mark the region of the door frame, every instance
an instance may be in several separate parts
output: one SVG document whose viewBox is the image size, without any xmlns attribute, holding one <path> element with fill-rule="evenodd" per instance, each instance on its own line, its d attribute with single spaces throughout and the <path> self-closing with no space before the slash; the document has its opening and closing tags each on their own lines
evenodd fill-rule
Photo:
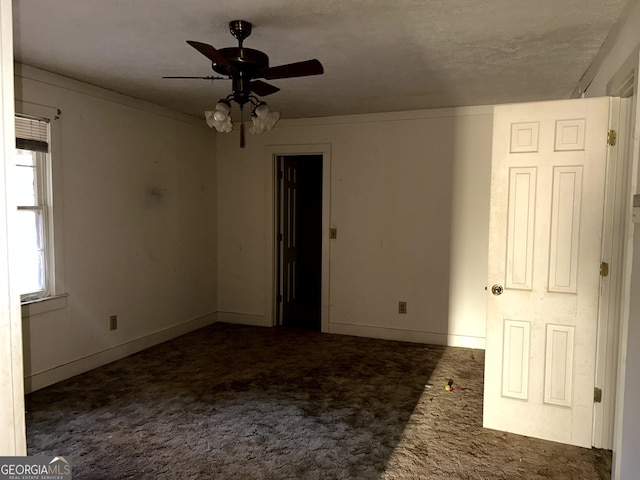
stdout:
<svg viewBox="0 0 640 480">
<path fill-rule="evenodd" d="M 617 130 L 617 144 L 609 149 L 603 224 L 602 261 L 609 263 L 610 276 L 601 278 L 596 359 L 595 386 L 602 389 L 602 403 L 594 403 L 592 443 L 594 447 L 620 451 L 619 438 L 621 428 L 622 402 L 626 353 L 622 349 L 626 346 L 632 248 L 631 209 L 631 192 L 635 191 L 635 183 L 638 151 L 634 151 L 633 129 L 637 106 L 638 82 L 638 70 L 640 50 L 636 48 L 607 84 L 606 94 L 618 100 L 618 109 L 613 108 L 610 117 L 611 129 Z"/>
<path fill-rule="evenodd" d="M 299 156 L 312 155 L 322 155 L 323 170 L 322 177 L 322 229 L 321 306 L 321 332 L 327 333 L 329 329 L 330 313 L 330 240 L 329 236 L 330 228 L 331 144 L 306 144 L 304 145 L 277 145 L 265 147 L 265 174 L 266 182 L 265 189 L 266 195 L 265 199 L 266 221 L 265 230 L 266 234 L 265 241 L 266 276 L 265 281 L 265 308 L 267 325 L 275 326 L 277 321 L 276 310 L 277 306 L 276 302 L 278 263 L 278 246 L 275 240 L 277 229 L 277 206 L 278 202 L 276 185 L 277 179 L 277 157 L 293 155 Z"/>
<path fill-rule="evenodd" d="M 633 254 L 633 233 L 635 228 L 632 221 L 632 207 L 633 195 L 637 190 L 637 180 L 640 151 L 640 140 L 633 134 L 637 129 L 637 124 L 640 119 L 640 103 L 637 98 L 640 93 L 640 47 L 636 47 L 623 63 L 607 85 L 607 95 L 620 96 L 631 90 L 633 100 L 628 106 L 630 112 L 627 122 L 626 129 L 629 133 L 626 139 L 620 138 L 625 147 L 620 159 L 624 163 L 627 176 L 621 195 L 626 208 L 622 215 L 622 227 L 612 233 L 620 242 L 622 250 L 621 267 L 621 279 L 618 295 L 610 298 L 618 303 L 618 331 L 617 338 L 612 339 L 607 347 L 615 346 L 617 365 L 609 382 L 615 390 L 615 403 L 611 405 L 613 419 L 612 432 L 613 452 L 612 478 L 620 478 L 622 444 L 627 350 L 628 340 L 628 327 L 630 311 L 631 277 Z"/>
<path fill-rule="evenodd" d="M 624 226 L 626 211 L 628 167 L 625 155 L 625 143 L 627 138 L 627 127 L 626 116 L 628 102 L 617 95 L 612 95 L 609 117 L 609 129 L 617 131 L 617 140 L 615 145 L 610 145 L 607 152 L 607 158 L 601 252 L 601 261 L 609 266 L 607 275 L 600 277 L 600 289 L 596 346 L 596 358 L 594 386 L 601 389 L 601 402 L 594 402 L 592 429 L 592 446 L 598 448 L 613 449 L 613 417 L 615 410 L 615 387 L 617 364 L 618 337 L 620 318 L 620 295 L 622 280 L 623 261 L 622 256 L 624 245 L 621 226 Z"/>
<path fill-rule="evenodd" d="M 15 240 L 11 233 L 16 219 L 16 208 L 9 196 L 2 194 L 0 198 L 0 361 L 3 365 L 0 369 L 0 382 L 4 387 L 0 392 L 0 430 L 3 434 L 0 440 L 0 456 L 26 456 L 26 426 L 25 421 L 22 331 L 22 320 L 19 295 L 11 279 L 10 271 L 17 266 L 9 253 Z M 6 192 L 10 186 L 14 168 L 11 159 L 15 158 L 14 93 L 14 69 L 12 19 L 12 3 L 8 0 L 0 0 L 0 101 L 2 105 L 0 120 L 0 150 L 2 154 L 0 161 L 0 183 Z"/>
<path fill-rule="evenodd" d="M 276 201 L 275 224 L 275 236 L 276 266 L 275 270 L 276 280 L 276 298 L 280 300 L 275 302 L 275 325 L 284 326 L 284 320 L 285 290 L 285 265 L 284 254 L 287 237 L 285 233 L 285 220 L 290 212 L 287 209 L 285 198 L 285 184 L 287 180 L 284 171 L 288 159 L 294 158 L 298 169 L 304 164 L 318 161 L 323 162 L 323 156 L 309 153 L 302 156 L 288 154 L 275 156 L 276 171 L 275 194 Z M 299 202 L 306 187 L 301 187 L 300 181 L 302 177 L 301 173 L 296 181 L 294 174 L 294 183 L 296 183 L 296 189 L 300 191 L 297 197 L 297 203 L 294 207 L 294 212 L 300 212 L 304 217 L 308 213 Z M 294 238 L 300 238 L 300 223 L 297 218 L 294 222 Z M 319 220 L 315 214 L 311 222 L 317 227 L 317 221 L 322 222 L 322 209 Z M 322 173 L 317 171 L 316 177 L 313 181 L 322 181 Z M 320 328 L 320 324 L 314 324 L 314 329 Z M 320 315 L 320 304 L 316 312 Z M 302 262 L 303 257 L 297 258 Z M 320 265 L 320 276 L 322 274 Z"/>
</svg>

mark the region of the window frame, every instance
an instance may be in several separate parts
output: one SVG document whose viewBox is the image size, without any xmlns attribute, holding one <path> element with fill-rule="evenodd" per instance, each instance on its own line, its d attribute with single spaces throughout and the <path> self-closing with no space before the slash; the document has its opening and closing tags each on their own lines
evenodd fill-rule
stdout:
<svg viewBox="0 0 640 480">
<path fill-rule="evenodd" d="M 41 154 L 43 161 L 38 163 L 39 174 L 41 180 L 40 187 L 44 188 L 46 197 L 46 206 L 43 210 L 43 239 L 46 245 L 44 258 L 45 266 L 45 291 L 32 294 L 21 294 L 23 317 L 26 317 L 65 307 L 67 295 L 64 284 L 63 216 L 62 187 L 63 173 L 62 166 L 61 143 L 61 131 L 62 127 L 61 112 L 58 108 L 34 104 L 16 100 L 14 114 L 44 120 L 49 122 L 49 133 L 48 137 L 49 153 Z"/>
<path fill-rule="evenodd" d="M 55 264 L 53 249 L 54 241 L 53 236 L 52 207 L 50 183 L 50 170 L 49 166 L 50 160 L 50 153 L 41 152 L 27 149 L 16 148 L 16 150 L 32 152 L 34 161 L 35 191 L 35 205 L 17 205 L 17 211 L 25 211 L 40 212 L 42 220 L 43 264 L 44 269 L 42 282 L 44 289 L 20 294 L 21 303 L 40 300 L 51 296 L 53 291 L 55 291 L 55 276 L 54 272 Z"/>
</svg>

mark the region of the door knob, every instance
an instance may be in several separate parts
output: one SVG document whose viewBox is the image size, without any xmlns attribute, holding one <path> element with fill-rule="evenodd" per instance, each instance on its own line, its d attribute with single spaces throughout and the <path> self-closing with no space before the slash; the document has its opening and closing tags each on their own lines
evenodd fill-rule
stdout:
<svg viewBox="0 0 640 480">
<path fill-rule="evenodd" d="M 491 291 L 494 296 L 498 296 L 502 294 L 503 293 L 503 289 L 502 285 L 496 284 L 495 284 L 491 287 Z"/>
</svg>

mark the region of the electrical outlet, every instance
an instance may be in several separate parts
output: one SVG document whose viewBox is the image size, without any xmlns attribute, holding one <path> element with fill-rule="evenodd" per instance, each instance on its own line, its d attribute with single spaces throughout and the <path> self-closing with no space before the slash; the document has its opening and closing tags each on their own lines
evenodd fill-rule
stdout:
<svg viewBox="0 0 640 480">
<path fill-rule="evenodd" d="M 398 313 L 401 314 L 406 314 L 407 312 L 407 303 L 408 302 L 400 301 L 398 305 Z"/>
<path fill-rule="evenodd" d="M 110 321 L 110 330 L 116 330 L 118 327 L 118 319 L 117 315 L 113 315 L 109 317 Z"/>
</svg>

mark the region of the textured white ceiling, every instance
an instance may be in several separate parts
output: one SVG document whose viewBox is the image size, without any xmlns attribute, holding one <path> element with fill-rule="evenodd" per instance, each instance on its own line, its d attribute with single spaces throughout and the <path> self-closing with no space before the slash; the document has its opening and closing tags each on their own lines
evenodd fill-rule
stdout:
<svg viewBox="0 0 640 480">
<path fill-rule="evenodd" d="M 253 32 L 244 45 L 268 53 L 271 66 L 317 58 L 324 64 L 325 75 L 269 81 L 282 90 L 264 99 L 285 118 L 307 117 L 568 98 L 618 18 L 627 0 L 197 0 L 13 0 L 15 57 L 18 62 L 77 79 L 197 116 L 231 92 L 230 80 L 162 80 L 163 75 L 212 75 L 209 61 L 184 42 L 193 39 L 220 48 L 238 45 L 227 29 L 229 20 L 241 19 L 253 22 Z"/>
</svg>

